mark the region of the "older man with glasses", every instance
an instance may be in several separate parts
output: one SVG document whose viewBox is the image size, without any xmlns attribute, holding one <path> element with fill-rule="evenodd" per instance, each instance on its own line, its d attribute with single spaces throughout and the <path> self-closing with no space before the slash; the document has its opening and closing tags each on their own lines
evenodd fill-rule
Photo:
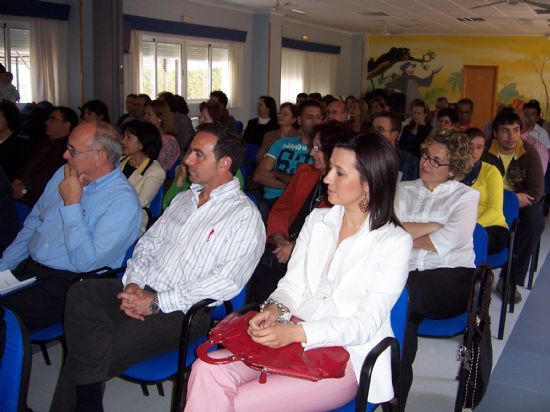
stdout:
<svg viewBox="0 0 550 412">
<path fill-rule="evenodd" d="M 73 283 L 81 278 L 82 274 L 103 267 L 120 267 L 128 247 L 136 240 L 141 221 L 141 210 L 137 195 L 120 170 L 115 166 L 121 154 L 121 146 L 117 132 L 110 124 L 100 122 L 83 124 L 75 128 L 69 138 L 63 157 L 67 160 L 67 164 L 57 170 L 48 183 L 43 193 L 25 222 L 24 226 L 10 246 L 6 249 L 0 262 L 0 271 L 11 270 L 16 278 L 21 281 L 36 276 L 38 281 L 27 288 L 0 299 L 0 305 L 5 306 L 16 312 L 31 332 L 59 322 L 63 319 L 66 292 Z"/>
</svg>

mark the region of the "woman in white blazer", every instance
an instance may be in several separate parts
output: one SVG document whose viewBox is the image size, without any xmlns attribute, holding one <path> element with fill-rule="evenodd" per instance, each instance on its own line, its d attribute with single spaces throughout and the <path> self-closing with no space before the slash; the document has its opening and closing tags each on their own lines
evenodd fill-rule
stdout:
<svg viewBox="0 0 550 412">
<path fill-rule="evenodd" d="M 278 411 L 282 410 L 303 411 L 331 410 L 345 404 L 355 397 L 362 363 L 368 352 L 385 336 L 393 336 L 390 321 L 390 312 L 406 284 L 412 238 L 401 226 L 394 213 L 393 204 L 398 176 L 398 160 L 392 147 L 382 136 L 372 132 L 335 146 L 330 161 L 330 169 L 324 180 L 328 186 L 328 200 L 336 206 L 330 209 L 317 209 L 311 212 L 298 238 L 285 275 L 274 292 L 264 304 L 264 310 L 251 320 L 248 333 L 254 341 L 270 347 L 279 347 L 300 341 L 307 349 L 326 346 L 344 346 L 350 354 L 345 377 L 338 379 L 326 379 L 315 382 L 276 375 L 270 376 L 266 384 L 258 384 L 259 373 L 238 362 L 225 365 L 210 365 L 198 360 L 192 367 L 186 411 Z M 369 394 L 370 402 L 385 402 L 393 398 L 389 351 L 376 364 Z M 305 320 L 295 324 L 287 321 L 289 313 Z M 226 356 L 223 350 L 218 356 Z"/>
<path fill-rule="evenodd" d="M 120 161 L 120 168 L 136 191 L 142 208 L 142 222 L 140 230 L 140 236 L 145 232 L 148 222 L 148 216 L 145 209 L 149 207 L 153 199 L 164 182 L 166 176 L 163 168 L 156 160 L 162 147 L 162 143 L 160 131 L 153 124 L 140 120 L 131 120 L 123 125 L 122 129 L 123 137 L 122 142 L 123 152 L 123 156 Z"/>
</svg>

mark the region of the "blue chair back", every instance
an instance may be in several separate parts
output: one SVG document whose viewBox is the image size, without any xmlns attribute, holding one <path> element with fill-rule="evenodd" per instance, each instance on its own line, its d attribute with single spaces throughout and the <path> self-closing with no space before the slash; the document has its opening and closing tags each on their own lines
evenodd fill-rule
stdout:
<svg viewBox="0 0 550 412">
<path fill-rule="evenodd" d="M 173 165 L 167 172 L 166 174 L 167 178 L 171 181 L 175 179 L 176 171 L 177 167 L 180 165 L 181 161 L 182 160 L 178 158 Z"/>
<path fill-rule="evenodd" d="M 234 124 L 234 129 L 240 133 L 242 134 L 244 127 L 243 122 L 236 120 Z"/>
<path fill-rule="evenodd" d="M 487 258 L 488 236 L 486 230 L 480 224 L 476 224 L 473 234 L 473 245 L 475 256 L 475 263 L 476 267 L 482 264 L 487 262 Z"/>
<path fill-rule="evenodd" d="M 21 230 L 27 217 L 30 213 L 32 209 L 27 205 L 23 203 L 19 202 L 15 202 L 15 204 L 17 215 L 19 226 Z"/>
<path fill-rule="evenodd" d="M 161 186 L 159 190 L 151 202 L 149 209 L 152 218 L 154 219 L 158 218 L 161 214 L 162 210 L 162 202 L 164 191 L 163 187 Z"/>
<path fill-rule="evenodd" d="M 259 150 L 259 146 L 254 144 L 246 144 L 246 150 L 245 157 L 240 168 L 243 177 L 243 181 L 246 183 L 248 175 L 253 172 L 257 164 L 256 160 L 256 156 Z"/>
<path fill-rule="evenodd" d="M 505 218 L 507 224 L 509 228 L 511 228 L 515 219 L 517 219 L 519 215 L 519 202 L 517 197 L 515 193 L 508 190 L 504 190 L 503 205 L 503 211 Z"/>
<path fill-rule="evenodd" d="M 3 307 L 4 313 L 3 322 L 5 322 L 6 332 L 4 350 L 1 355 L 0 382 L 0 410 L 4 412 L 13 412 L 25 410 L 27 398 L 28 386 L 30 373 L 31 351 L 29 342 L 26 330 L 14 313 Z"/>
</svg>

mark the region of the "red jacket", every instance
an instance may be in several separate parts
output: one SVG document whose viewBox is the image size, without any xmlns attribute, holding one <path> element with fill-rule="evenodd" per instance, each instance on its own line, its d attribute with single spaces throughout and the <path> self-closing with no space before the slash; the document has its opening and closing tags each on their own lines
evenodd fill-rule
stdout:
<svg viewBox="0 0 550 412">
<path fill-rule="evenodd" d="M 286 189 L 273 206 L 269 214 L 267 224 L 267 237 L 268 241 L 273 234 L 281 234 L 288 238 L 288 231 L 291 225 L 299 213 L 311 191 L 313 190 L 321 175 L 319 171 L 313 165 L 305 164 L 301 164 Z M 326 199 L 321 201 L 318 207 L 330 207 L 332 206 Z"/>
</svg>

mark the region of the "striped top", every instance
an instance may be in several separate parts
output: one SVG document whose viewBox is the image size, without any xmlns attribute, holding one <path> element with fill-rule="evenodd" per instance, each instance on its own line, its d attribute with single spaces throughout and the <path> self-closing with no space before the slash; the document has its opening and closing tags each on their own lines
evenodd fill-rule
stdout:
<svg viewBox="0 0 550 412">
<path fill-rule="evenodd" d="M 194 183 L 190 189 L 176 196 L 169 207 L 160 218 L 140 239 L 128 264 L 123 280 L 123 284 L 136 283 L 142 288 L 146 285 L 157 291 L 160 309 L 166 313 L 178 310 L 185 312 L 195 303 L 205 298 L 228 300 L 237 295 L 243 288 L 252 274 L 263 252 L 265 244 L 265 229 L 257 208 L 240 189 L 238 180 L 235 178 L 213 190 L 208 201 L 198 208 L 198 198 L 203 187 Z"/>
</svg>

